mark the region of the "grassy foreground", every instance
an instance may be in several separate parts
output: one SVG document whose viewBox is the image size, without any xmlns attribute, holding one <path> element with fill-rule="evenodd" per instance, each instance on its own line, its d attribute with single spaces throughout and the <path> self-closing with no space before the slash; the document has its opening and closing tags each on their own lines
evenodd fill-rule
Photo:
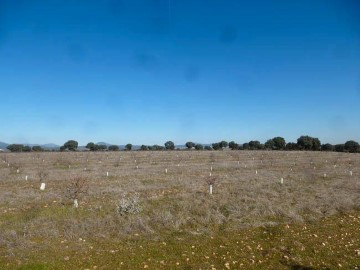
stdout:
<svg viewBox="0 0 360 270">
<path fill-rule="evenodd" d="M 210 235 L 191 235 L 181 232 L 166 233 L 160 236 L 150 236 L 135 234 L 123 239 L 102 240 L 93 238 L 68 240 L 64 239 L 45 238 L 41 239 L 37 238 L 31 239 L 34 248 L 21 247 L 21 241 L 14 241 L 19 245 L 11 255 L 5 248 L 0 248 L 0 269 L 145 269 L 290 269 L 360 269 L 360 211 L 354 211 L 350 213 L 328 217 L 311 223 L 295 224 L 285 224 L 274 226 L 264 226 L 256 228 L 228 231 L 224 228 L 218 228 L 216 232 Z"/>
<path fill-rule="evenodd" d="M 71 153 L 7 154 L 0 155 L 0 269 L 342 269 L 360 269 L 360 155 L 343 153 L 304 152 L 230 151 L 166 151 L 158 152 Z M 83 183 L 84 192 L 79 195 L 79 208 L 72 207 L 73 197 L 78 183 Z M 214 195 L 209 194 L 209 175 L 215 176 Z M 40 183 L 46 183 L 46 190 L 40 190 Z"/>
</svg>

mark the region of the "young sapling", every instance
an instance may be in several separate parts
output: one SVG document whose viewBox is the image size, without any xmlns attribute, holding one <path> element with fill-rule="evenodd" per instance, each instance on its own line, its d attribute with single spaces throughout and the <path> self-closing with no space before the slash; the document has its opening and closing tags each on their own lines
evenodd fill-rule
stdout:
<svg viewBox="0 0 360 270">
<path fill-rule="evenodd" d="M 210 176 L 206 178 L 206 181 L 209 186 L 209 194 L 212 195 L 213 193 L 213 185 L 215 184 L 216 178 L 217 177 L 212 177 L 210 174 Z"/>
</svg>

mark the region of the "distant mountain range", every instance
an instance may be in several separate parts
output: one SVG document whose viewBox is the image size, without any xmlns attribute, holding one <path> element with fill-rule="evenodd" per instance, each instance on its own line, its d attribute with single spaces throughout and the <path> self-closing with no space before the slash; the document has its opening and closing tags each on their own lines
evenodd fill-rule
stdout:
<svg viewBox="0 0 360 270">
<path fill-rule="evenodd" d="M 42 144 L 44 145 L 38 144 L 24 144 L 24 145 L 32 147 L 35 146 L 39 146 L 45 149 L 59 149 L 60 147 L 59 145 L 51 143 L 47 143 L 49 144 Z"/>
<path fill-rule="evenodd" d="M 111 145 L 113 145 L 105 142 L 99 142 L 95 144 L 100 145 L 106 145 L 107 147 Z"/>
</svg>

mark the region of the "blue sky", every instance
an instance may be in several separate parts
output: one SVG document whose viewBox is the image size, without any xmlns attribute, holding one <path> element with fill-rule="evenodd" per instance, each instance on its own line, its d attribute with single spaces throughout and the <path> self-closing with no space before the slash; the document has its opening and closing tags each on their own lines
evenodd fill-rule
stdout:
<svg viewBox="0 0 360 270">
<path fill-rule="evenodd" d="M 102 141 L 119 144 L 161 144 L 170 139 L 179 145 L 188 141 L 207 143 L 223 140 L 233 140 L 242 143 L 252 140 L 264 141 L 275 136 L 282 136 L 288 141 L 295 141 L 301 135 L 317 136 L 322 142 L 342 143 L 349 139 L 360 140 L 360 2 L 355 0 L 254 1 L 224 0 L 191 1 L 183 0 L 124 0 L 82 1 L 52 0 L 46 1 L 0 0 L 0 72 L 1 116 L 0 141 L 12 143 L 52 143 L 62 144 L 69 139 L 76 139 L 80 144 Z"/>
</svg>

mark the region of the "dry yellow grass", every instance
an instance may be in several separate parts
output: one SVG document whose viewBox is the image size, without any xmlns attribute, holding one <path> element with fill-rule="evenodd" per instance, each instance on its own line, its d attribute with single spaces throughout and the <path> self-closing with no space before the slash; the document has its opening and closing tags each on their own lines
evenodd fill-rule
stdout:
<svg viewBox="0 0 360 270">
<path fill-rule="evenodd" d="M 167 152 L 38 153 L 0 154 L 0 255 L 8 262 L 16 257 L 21 261 L 20 266 L 31 259 L 25 250 L 31 250 L 38 254 L 47 250 L 55 243 L 66 241 L 75 242 L 69 248 L 84 250 L 82 245 L 78 245 L 79 238 L 95 243 L 107 243 L 111 246 L 115 242 L 140 237 L 142 241 L 168 239 L 169 235 L 179 234 L 183 237 L 215 237 L 219 235 L 227 235 L 247 229 L 273 226 L 279 224 L 301 224 L 318 220 L 325 217 L 359 210 L 360 202 L 360 154 L 311 152 L 220 151 L 173 151 Z M 79 209 L 74 209 L 67 195 L 68 189 L 80 177 L 87 180 L 88 190 L 79 200 Z M 134 193 L 139 193 L 139 205 L 142 211 L 136 214 L 118 215 L 117 206 L 123 197 L 130 198 Z M 209 195 L 207 180 L 210 174 L 217 179 L 214 185 L 213 195 Z M 40 191 L 40 182 L 46 183 L 46 190 Z"/>
</svg>

